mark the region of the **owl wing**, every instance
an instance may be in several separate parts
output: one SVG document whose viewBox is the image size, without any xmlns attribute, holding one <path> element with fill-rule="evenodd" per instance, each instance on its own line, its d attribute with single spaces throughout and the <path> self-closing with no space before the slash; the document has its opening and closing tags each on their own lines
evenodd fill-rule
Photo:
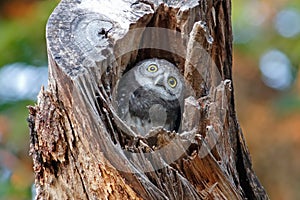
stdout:
<svg viewBox="0 0 300 200">
<path fill-rule="evenodd" d="M 137 85 L 139 85 L 135 79 L 134 75 L 130 70 L 129 72 L 125 74 L 119 82 L 117 86 L 118 89 L 117 90 L 116 97 L 115 102 L 116 100 L 117 111 L 120 118 L 123 119 L 125 118 L 129 111 L 129 102 L 130 94 L 136 90 L 139 86 Z"/>
</svg>

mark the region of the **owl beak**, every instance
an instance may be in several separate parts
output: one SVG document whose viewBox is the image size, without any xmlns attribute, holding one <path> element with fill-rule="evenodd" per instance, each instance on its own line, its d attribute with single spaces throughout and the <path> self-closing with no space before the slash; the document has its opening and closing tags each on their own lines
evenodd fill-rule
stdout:
<svg viewBox="0 0 300 200">
<path fill-rule="evenodd" d="M 164 87 L 164 76 L 163 75 L 159 75 L 155 80 L 154 83 L 155 85 Z"/>
</svg>

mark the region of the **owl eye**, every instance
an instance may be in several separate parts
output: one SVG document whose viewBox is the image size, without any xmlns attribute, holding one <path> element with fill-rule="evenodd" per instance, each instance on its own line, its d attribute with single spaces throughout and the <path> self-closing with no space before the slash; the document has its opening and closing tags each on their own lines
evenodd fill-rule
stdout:
<svg viewBox="0 0 300 200">
<path fill-rule="evenodd" d="M 154 64 L 152 64 L 148 66 L 147 71 L 152 72 L 153 73 L 158 71 L 158 66 Z"/>
<path fill-rule="evenodd" d="M 170 87 L 175 88 L 177 86 L 177 82 L 176 78 L 172 77 L 171 77 L 169 78 L 168 79 L 168 83 Z"/>
</svg>

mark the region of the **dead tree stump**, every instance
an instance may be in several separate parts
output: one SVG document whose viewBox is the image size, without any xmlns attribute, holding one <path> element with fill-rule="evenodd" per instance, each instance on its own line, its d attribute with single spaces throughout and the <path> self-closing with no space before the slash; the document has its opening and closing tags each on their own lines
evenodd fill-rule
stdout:
<svg viewBox="0 0 300 200">
<path fill-rule="evenodd" d="M 231 1 L 161 0 L 146 1 L 114 0 L 62 0 L 50 17 L 47 26 L 47 43 L 49 63 L 49 85 L 39 93 L 37 106 L 29 107 L 29 124 L 31 137 L 30 152 L 34 161 L 35 183 L 37 190 L 37 199 L 260 199 L 269 199 L 253 170 L 249 154 L 235 112 L 232 82 L 232 48 Z M 148 58 L 161 58 L 169 61 L 178 67 L 190 89 L 184 103 L 184 110 L 179 133 L 171 132 L 161 129 L 155 129 L 146 137 L 142 137 L 125 124 L 117 114 L 113 105 L 115 88 L 119 78 L 138 62 Z"/>
</svg>

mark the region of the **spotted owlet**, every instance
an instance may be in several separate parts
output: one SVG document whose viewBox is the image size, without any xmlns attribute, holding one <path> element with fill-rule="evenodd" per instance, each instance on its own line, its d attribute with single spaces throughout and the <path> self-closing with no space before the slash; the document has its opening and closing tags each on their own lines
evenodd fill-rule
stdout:
<svg viewBox="0 0 300 200">
<path fill-rule="evenodd" d="M 115 101 L 119 117 L 129 126 L 131 127 L 141 135 L 146 135 L 149 131 L 149 130 L 157 127 L 161 127 L 171 131 L 178 131 L 180 125 L 182 110 L 184 88 L 185 88 L 184 80 L 178 69 L 171 63 L 163 59 L 149 59 L 140 62 L 121 77 L 120 81 L 118 82 Z"/>
</svg>

